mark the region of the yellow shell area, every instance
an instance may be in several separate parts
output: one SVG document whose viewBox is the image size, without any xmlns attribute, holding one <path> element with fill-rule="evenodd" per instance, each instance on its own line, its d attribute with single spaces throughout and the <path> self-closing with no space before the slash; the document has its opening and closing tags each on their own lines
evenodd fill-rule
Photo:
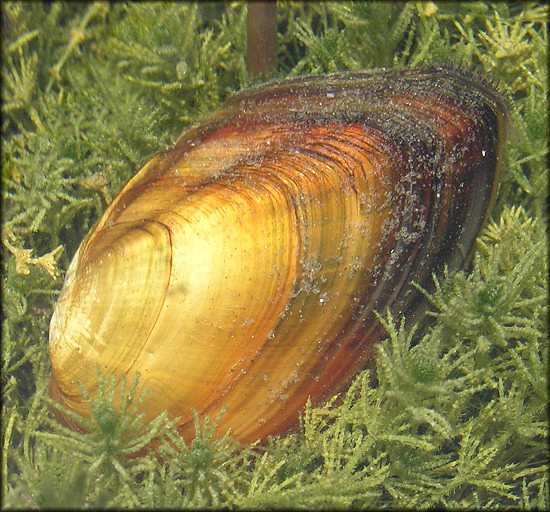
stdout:
<svg viewBox="0 0 550 512">
<path fill-rule="evenodd" d="M 392 182 L 386 159 L 376 148 L 376 139 L 364 137 L 363 128 L 329 126 L 296 132 L 282 126 L 279 133 L 261 128 L 245 137 L 238 130 L 202 143 L 173 165 L 168 174 L 143 186 L 138 197 L 114 217 L 115 202 L 74 259 L 51 326 L 50 347 L 54 377 L 62 402 L 84 415 L 88 409 L 75 382 L 79 380 L 90 389 L 97 380 L 96 363 L 103 372 L 132 377 L 141 373 L 140 390 L 151 388 L 143 407 L 149 419 L 166 409 L 176 411 L 189 421 L 192 406 L 200 413 L 216 413 L 223 402 L 227 410 L 219 427 L 234 426 L 233 434 L 243 439 L 265 422 L 289 421 L 281 411 L 308 397 L 298 392 L 328 341 L 337 337 L 354 312 L 348 305 L 370 286 L 365 260 L 374 266 L 383 247 L 380 231 L 391 205 Z M 163 163 L 155 156 L 125 188 L 134 188 Z M 237 427 L 230 420 L 236 410 L 247 420 Z M 240 163 L 229 176 L 221 172 L 235 161 Z M 250 154 L 269 152 L 258 165 Z M 320 314 L 327 322 L 310 322 Z M 241 155 L 247 154 L 248 165 L 241 164 Z M 286 151 L 291 145 L 301 151 Z"/>
</svg>

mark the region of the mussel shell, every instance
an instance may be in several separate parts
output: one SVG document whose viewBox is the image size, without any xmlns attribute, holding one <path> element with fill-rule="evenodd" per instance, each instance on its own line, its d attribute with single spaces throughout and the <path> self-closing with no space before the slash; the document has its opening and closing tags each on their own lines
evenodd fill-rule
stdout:
<svg viewBox="0 0 550 512">
<path fill-rule="evenodd" d="M 505 137 L 507 110 L 504 99 L 489 84 L 469 73 L 443 67 L 337 74 L 277 81 L 237 94 L 209 118 L 184 133 L 170 149 L 152 158 L 127 184 L 80 247 L 71 264 L 50 328 L 53 398 L 85 416 L 90 410 L 77 384 L 78 380 L 95 396 L 98 371 L 130 378 L 141 374 L 139 391 L 149 389 L 142 408 L 149 419 L 166 409 L 173 417 L 181 416 L 180 430 L 188 439 L 194 435 L 192 409 L 212 417 L 225 407 L 218 433 L 230 427 L 235 438 L 245 443 L 284 431 L 295 423 L 309 396 L 314 404 L 341 391 L 366 364 L 382 331 L 373 311 L 389 308 L 398 316 L 419 295 L 411 283 L 427 284 L 431 273 L 446 265 L 456 269 L 465 262 L 496 193 Z"/>
</svg>

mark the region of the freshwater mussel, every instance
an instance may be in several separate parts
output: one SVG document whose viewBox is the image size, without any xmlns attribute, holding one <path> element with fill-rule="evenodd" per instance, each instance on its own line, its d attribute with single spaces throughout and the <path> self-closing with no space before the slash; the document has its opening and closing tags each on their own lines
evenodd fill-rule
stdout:
<svg viewBox="0 0 550 512">
<path fill-rule="evenodd" d="M 236 94 L 215 114 L 184 132 L 170 149 L 153 157 L 125 186 L 73 257 L 50 327 L 51 395 L 61 404 L 85 416 L 90 413 L 78 381 L 95 397 L 98 371 L 133 380 L 140 373 L 139 391 L 149 390 L 142 407 L 148 420 L 166 409 L 173 417 L 181 416 L 180 431 L 189 440 L 194 434 L 192 410 L 214 417 L 225 406 L 218 432 L 231 428 L 233 437 L 245 443 L 283 432 L 295 423 L 309 396 L 314 405 L 342 390 L 366 364 L 383 332 L 374 312 L 389 308 L 397 317 L 419 297 L 412 281 L 424 286 L 445 265 L 454 270 L 464 264 L 487 215 L 497 189 L 506 129 L 506 101 L 492 86 L 470 72 L 438 66 L 407 70 L 378 70 L 281 80 Z"/>
</svg>

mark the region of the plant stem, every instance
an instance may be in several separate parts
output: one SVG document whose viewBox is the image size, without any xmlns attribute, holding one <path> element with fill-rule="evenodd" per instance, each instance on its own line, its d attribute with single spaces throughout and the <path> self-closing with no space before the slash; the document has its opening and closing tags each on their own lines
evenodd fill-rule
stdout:
<svg viewBox="0 0 550 512">
<path fill-rule="evenodd" d="M 248 4 L 247 27 L 247 65 L 249 73 L 253 77 L 257 77 L 261 75 L 266 75 L 276 70 L 277 66 L 277 35 L 276 0 L 258 1 L 249 0 Z"/>
</svg>

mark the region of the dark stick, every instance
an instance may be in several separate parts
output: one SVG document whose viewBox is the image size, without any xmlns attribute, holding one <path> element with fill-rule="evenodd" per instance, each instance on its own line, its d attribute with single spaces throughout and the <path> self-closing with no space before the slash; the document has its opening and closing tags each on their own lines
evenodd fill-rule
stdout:
<svg viewBox="0 0 550 512">
<path fill-rule="evenodd" d="M 277 66 L 277 33 L 276 10 L 276 0 L 258 1 L 250 0 L 248 3 L 247 26 L 247 65 L 250 76 L 257 77 L 261 75 L 266 75 L 276 70 Z"/>
</svg>

